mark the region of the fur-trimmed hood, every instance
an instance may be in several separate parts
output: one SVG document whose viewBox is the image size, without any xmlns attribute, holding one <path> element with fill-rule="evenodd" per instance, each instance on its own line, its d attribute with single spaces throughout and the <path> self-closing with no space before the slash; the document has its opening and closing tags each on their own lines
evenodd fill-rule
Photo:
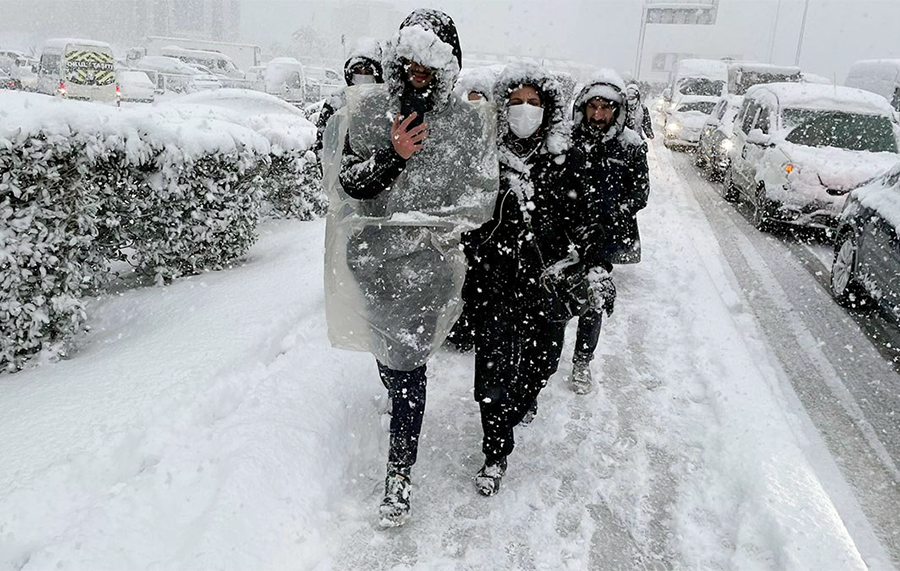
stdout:
<svg viewBox="0 0 900 571">
<path fill-rule="evenodd" d="M 544 136 L 540 151 L 556 155 L 564 154 L 571 145 L 571 124 L 567 116 L 567 99 L 565 87 L 558 77 L 537 64 L 521 62 L 509 64 L 502 72 L 493 89 L 493 100 L 498 104 L 498 140 L 502 145 L 509 133 L 507 100 L 510 93 L 524 85 L 535 87 L 540 93 L 545 115 L 540 129 Z"/>
<path fill-rule="evenodd" d="M 455 95 L 463 100 L 467 100 L 467 96 L 472 91 L 476 91 L 484 95 L 488 101 L 493 101 L 493 88 L 503 68 L 502 64 L 482 67 L 468 68 L 461 71 L 454 90 Z"/>
<path fill-rule="evenodd" d="M 383 83 L 382 52 L 381 46 L 377 40 L 370 38 L 359 38 L 355 43 L 344 65 L 344 75 L 347 86 L 351 86 L 352 76 L 351 69 L 361 63 L 371 66 L 374 70 L 374 76 L 377 83 Z"/>
<path fill-rule="evenodd" d="M 407 85 L 405 69 L 401 60 L 405 59 L 432 68 L 435 74 L 429 97 L 433 109 L 440 110 L 448 105 L 462 65 L 462 54 L 457 31 L 453 20 L 445 13 L 431 9 L 418 9 L 410 14 L 402 23 L 397 34 L 388 41 L 384 51 L 382 62 L 386 83 L 392 96 L 399 99 Z"/>
<path fill-rule="evenodd" d="M 622 134 L 625 128 L 626 112 L 625 108 L 626 86 L 620 75 L 614 70 L 607 68 L 598 71 L 585 85 L 575 99 L 573 109 L 573 122 L 577 131 L 586 131 L 584 123 L 585 116 L 584 112 L 586 104 L 592 99 L 599 97 L 618 103 L 616 115 L 612 126 L 603 135 L 602 140 L 606 142 Z"/>
</svg>

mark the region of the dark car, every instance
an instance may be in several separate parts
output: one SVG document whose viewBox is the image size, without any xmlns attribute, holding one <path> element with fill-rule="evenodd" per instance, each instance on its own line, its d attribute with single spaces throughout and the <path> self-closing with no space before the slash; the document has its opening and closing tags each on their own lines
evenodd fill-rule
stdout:
<svg viewBox="0 0 900 571">
<path fill-rule="evenodd" d="M 713 178 L 722 179 L 730 164 L 730 151 L 733 146 L 732 137 L 735 119 L 741 107 L 743 100 L 743 96 L 725 95 L 719 101 L 705 124 L 701 133 L 695 162 L 698 167 L 706 169 Z"/>
<path fill-rule="evenodd" d="M 864 305 L 871 299 L 883 307 L 894 320 L 900 318 L 900 211 L 900 162 L 891 169 L 850 193 L 839 219 L 830 283 L 833 296 L 842 305 L 853 307 Z"/>
</svg>

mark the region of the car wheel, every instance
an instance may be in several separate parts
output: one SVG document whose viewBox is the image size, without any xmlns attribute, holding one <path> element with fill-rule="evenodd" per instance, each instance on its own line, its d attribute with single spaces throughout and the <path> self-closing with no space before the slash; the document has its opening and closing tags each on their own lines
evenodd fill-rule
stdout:
<svg viewBox="0 0 900 571">
<path fill-rule="evenodd" d="M 765 183 L 760 182 L 758 187 L 753 205 L 753 223 L 756 228 L 761 231 L 764 232 L 768 231 L 770 225 L 767 213 L 768 199 L 766 195 Z"/>
<path fill-rule="evenodd" d="M 729 202 L 737 202 L 739 199 L 739 192 L 734 182 L 731 168 L 728 168 L 724 174 L 723 189 L 723 199 Z"/>
<path fill-rule="evenodd" d="M 841 305 L 847 307 L 858 307 L 865 304 L 866 297 L 856 280 L 857 256 L 858 248 L 855 233 L 851 230 L 843 233 L 836 242 L 835 254 L 831 270 L 830 286 L 833 297 Z"/>
<path fill-rule="evenodd" d="M 706 158 L 701 146 L 697 147 L 695 160 L 694 162 L 696 167 L 700 169 L 704 169 L 708 166 L 709 162 Z"/>
</svg>

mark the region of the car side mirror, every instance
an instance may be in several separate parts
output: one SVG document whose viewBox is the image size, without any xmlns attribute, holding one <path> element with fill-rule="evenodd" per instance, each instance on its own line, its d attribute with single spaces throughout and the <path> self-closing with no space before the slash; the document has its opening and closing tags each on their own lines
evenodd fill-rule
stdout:
<svg viewBox="0 0 900 571">
<path fill-rule="evenodd" d="M 750 131 L 747 136 L 747 142 L 756 145 L 765 147 L 772 146 L 772 141 L 770 136 L 763 133 L 761 129 L 755 128 Z"/>
</svg>

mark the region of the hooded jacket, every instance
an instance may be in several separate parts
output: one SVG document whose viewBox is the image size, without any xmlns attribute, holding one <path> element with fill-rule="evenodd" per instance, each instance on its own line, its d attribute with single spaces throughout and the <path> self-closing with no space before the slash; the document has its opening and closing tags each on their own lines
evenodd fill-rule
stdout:
<svg viewBox="0 0 900 571">
<path fill-rule="evenodd" d="M 491 106 L 475 107 L 452 96 L 461 58 L 456 30 L 448 15 L 432 10 L 417 10 L 405 20 L 397 34 L 386 43 L 383 60 L 385 85 L 359 85 L 346 90 L 347 104 L 331 121 L 325 135 L 324 178 L 330 201 L 326 230 L 326 307 L 331 343 L 340 348 L 368 351 L 392 370 L 411 370 L 421 366 L 440 346 L 461 311 L 460 295 L 466 268 L 465 257 L 458 247 L 460 235 L 489 220 L 497 196 L 498 172 L 494 119 Z M 410 100 L 421 106 L 430 130 L 421 150 L 405 161 L 392 147 L 390 137 L 392 119 L 410 106 Z M 408 85 L 404 63 L 412 60 L 435 70 L 431 86 L 419 93 Z"/>
<path fill-rule="evenodd" d="M 626 104 L 627 114 L 625 126 L 634 131 L 643 139 L 654 137 L 652 126 L 652 120 L 646 105 L 644 105 L 641 94 L 636 85 L 631 84 L 627 88 L 627 94 L 634 93 L 635 97 L 634 101 L 626 98 Z"/>
<path fill-rule="evenodd" d="M 589 233 L 599 228 L 587 226 L 582 216 L 586 206 L 578 195 L 570 192 L 571 184 L 567 177 L 566 154 L 571 142 L 565 88 L 557 77 L 537 65 L 516 63 L 506 68 L 495 86 L 493 96 L 498 105 L 498 137 L 500 141 L 500 193 L 492 220 L 468 237 L 473 268 L 467 278 L 467 294 L 476 307 L 484 303 L 492 315 L 511 301 L 551 314 L 553 319 L 564 320 L 570 316 L 561 290 L 548 290 L 542 278 L 555 267 L 578 281 L 591 266 L 604 265 L 599 257 L 601 249 L 592 247 L 603 240 L 594 240 Z M 539 92 L 544 110 L 543 124 L 530 139 L 522 140 L 509 133 L 507 101 L 511 92 L 523 85 L 532 86 Z"/>
<path fill-rule="evenodd" d="M 372 68 L 374 72 L 375 83 L 383 83 L 383 71 L 381 62 L 382 56 L 382 49 L 379 43 L 371 38 L 360 38 L 354 45 L 344 65 L 344 78 L 348 87 L 353 85 L 351 70 L 359 64 L 364 64 Z M 337 110 L 345 105 L 345 96 L 342 90 L 327 98 L 326 98 L 320 111 L 316 123 L 317 133 L 316 144 L 314 150 L 317 155 L 321 155 L 322 142 L 327 123 Z"/>
<path fill-rule="evenodd" d="M 640 239 L 636 213 L 646 206 L 649 195 L 649 179 L 646 143 L 631 129 L 626 128 L 625 85 L 614 70 L 602 70 L 586 84 L 575 99 L 573 114 L 574 121 L 572 150 L 570 154 L 569 166 L 575 190 L 585 195 L 589 223 L 605 230 L 603 257 L 613 263 L 635 263 L 641 260 Z M 612 125 L 603 132 L 585 122 L 585 108 L 588 102 L 597 96 L 618 103 Z"/>
</svg>

